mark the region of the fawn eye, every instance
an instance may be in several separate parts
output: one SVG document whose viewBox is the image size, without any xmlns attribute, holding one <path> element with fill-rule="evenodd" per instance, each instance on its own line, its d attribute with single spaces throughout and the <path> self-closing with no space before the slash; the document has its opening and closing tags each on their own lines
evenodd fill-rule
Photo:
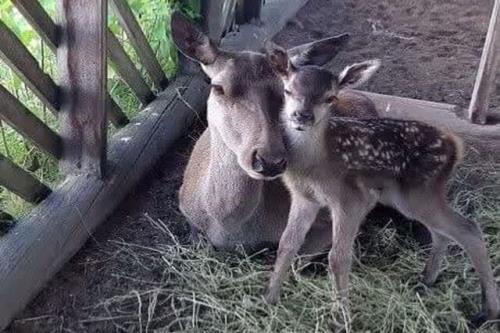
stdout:
<svg viewBox="0 0 500 333">
<path fill-rule="evenodd" d="M 325 99 L 325 103 L 330 104 L 331 104 L 337 101 L 339 99 L 335 96 L 333 95 L 331 96 L 330 96 Z"/>
<path fill-rule="evenodd" d="M 219 95 L 223 95 L 224 94 L 224 90 L 222 86 L 221 85 L 211 84 L 211 88 L 215 93 Z"/>
<path fill-rule="evenodd" d="M 284 93 L 285 91 L 285 95 L 290 96 L 292 94 L 290 90 L 285 89 Z"/>
</svg>

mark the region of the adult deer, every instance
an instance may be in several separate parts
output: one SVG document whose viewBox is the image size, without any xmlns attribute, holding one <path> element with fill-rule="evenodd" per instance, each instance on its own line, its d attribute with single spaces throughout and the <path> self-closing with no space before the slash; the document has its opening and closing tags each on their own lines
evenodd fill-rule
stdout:
<svg viewBox="0 0 500 333">
<path fill-rule="evenodd" d="M 478 274 L 482 290 L 482 312 L 475 320 L 495 319 L 500 316 L 500 307 L 496 284 L 481 231 L 477 224 L 454 211 L 446 201 L 446 183 L 461 158 L 463 148 L 460 140 L 453 134 L 419 122 L 390 119 L 361 119 L 333 117 L 329 105 L 334 102 L 342 89 L 356 86 L 365 81 L 375 72 L 379 65 L 377 60 L 363 62 L 349 66 L 338 75 L 316 66 L 306 66 L 297 68 L 289 61 L 286 51 L 271 44 L 268 51 L 274 67 L 284 81 L 285 102 L 282 114 L 285 137 L 289 154 L 289 165 L 283 177 L 291 193 L 291 209 L 288 223 L 279 243 L 278 255 L 266 298 L 271 304 L 277 301 L 282 283 L 290 264 L 303 242 L 306 234 L 322 208 L 329 208 L 332 221 L 332 245 L 329 255 L 329 263 L 335 286 L 343 301 L 347 303 L 348 279 L 352 258 L 352 249 L 360 224 L 377 202 L 393 207 L 408 217 L 424 224 L 432 234 L 433 246 L 431 255 L 424 272 L 424 283 L 433 284 L 439 272 L 439 264 L 446 251 L 449 240 L 454 240 L 462 246 L 471 259 Z"/>
<path fill-rule="evenodd" d="M 174 13 L 172 20 L 172 31 L 173 39 L 179 50 L 187 57 L 199 63 L 211 81 L 211 91 L 207 103 L 207 113 L 208 127 L 197 141 L 190 157 L 179 194 L 180 208 L 189 221 L 193 229 L 202 231 L 216 248 L 230 250 L 240 245 L 249 250 L 276 246 L 286 225 L 290 201 L 288 192 L 277 177 L 284 172 L 287 162 L 286 154 L 279 122 L 279 112 L 282 107 L 283 93 L 282 83 L 264 54 L 252 52 L 229 52 L 221 50 L 193 24 L 179 13 Z M 329 61 L 347 41 L 348 36 L 345 34 L 328 38 L 294 48 L 289 51 L 296 66 L 311 65 L 322 65 Z M 328 248 L 331 241 L 330 224 L 326 215 L 319 217 L 311 229 L 303 250 L 309 254 Z M 368 103 L 368 107 L 355 109 L 371 109 L 374 114 L 376 110 L 371 102 L 355 94 L 355 98 L 338 104 L 345 108 L 353 108 L 352 104 Z"/>
</svg>

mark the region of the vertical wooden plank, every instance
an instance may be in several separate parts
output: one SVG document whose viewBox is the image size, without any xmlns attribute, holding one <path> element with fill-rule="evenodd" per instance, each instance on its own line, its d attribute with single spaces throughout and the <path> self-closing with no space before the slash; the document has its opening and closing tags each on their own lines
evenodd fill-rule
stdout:
<svg viewBox="0 0 500 333">
<path fill-rule="evenodd" d="M 111 3 L 113 6 L 114 10 L 117 15 L 121 25 L 126 32 L 129 39 L 137 54 L 140 58 L 148 74 L 158 89 L 165 88 L 168 83 L 166 76 L 142 30 L 126 0 L 112 0 Z"/>
<path fill-rule="evenodd" d="M 107 70 L 106 62 L 107 0 L 58 0 L 59 17 L 61 29 L 61 43 L 57 52 L 58 64 L 62 94 L 60 134 L 63 140 L 63 157 L 61 161 L 61 169 L 67 174 L 87 174 L 99 177 L 103 176 L 106 159 L 106 86 Z"/>
<path fill-rule="evenodd" d="M 231 26 L 234 20 L 236 5 L 237 7 L 237 0 L 206 0 L 202 2 L 202 12 L 204 23 L 204 27 L 209 37 L 217 43 L 220 43 L 221 38 L 224 34 Z"/>
<path fill-rule="evenodd" d="M 483 124 L 486 122 L 486 115 L 489 105 L 489 98 L 494 86 L 498 67 L 500 47 L 500 0 L 495 0 L 495 1 L 483 50 L 471 100 L 468 111 L 468 117 L 471 122 Z"/>
</svg>

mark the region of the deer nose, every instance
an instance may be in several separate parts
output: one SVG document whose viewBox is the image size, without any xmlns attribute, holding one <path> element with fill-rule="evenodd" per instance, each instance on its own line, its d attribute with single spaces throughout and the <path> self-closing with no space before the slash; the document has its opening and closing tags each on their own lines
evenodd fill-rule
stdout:
<svg viewBox="0 0 500 333">
<path fill-rule="evenodd" d="M 276 158 L 269 157 L 265 157 L 257 151 L 255 151 L 253 155 L 252 165 L 252 169 L 256 172 L 260 174 L 265 177 L 275 177 L 281 174 L 285 171 L 287 164 L 286 158 L 282 157 L 274 157 Z"/>
<path fill-rule="evenodd" d="M 309 122 L 313 122 L 314 120 L 314 114 L 306 112 L 295 111 L 292 116 L 296 122 L 304 124 Z"/>
</svg>

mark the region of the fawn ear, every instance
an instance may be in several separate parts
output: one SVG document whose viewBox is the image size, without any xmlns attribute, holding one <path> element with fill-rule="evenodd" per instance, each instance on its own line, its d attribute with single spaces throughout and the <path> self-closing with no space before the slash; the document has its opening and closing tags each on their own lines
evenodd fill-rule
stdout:
<svg viewBox="0 0 500 333">
<path fill-rule="evenodd" d="M 292 72 L 295 68 L 291 63 L 289 59 L 287 51 L 281 47 L 274 43 L 270 41 L 265 43 L 265 51 L 268 58 L 274 70 L 279 74 L 283 76 L 288 76 L 290 72 Z"/>
<path fill-rule="evenodd" d="M 373 60 L 365 61 L 360 63 L 356 63 L 346 67 L 340 74 L 338 78 L 339 89 L 348 88 L 354 88 L 359 86 L 369 80 L 373 74 L 377 71 L 381 64 L 381 62 L 378 58 Z"/>
<path fill-rule="evenodd" d="M 173 40 L 178 49 L 187 57 L 204 65 L 209 65 L 215 62 L 218 54 L 218 50 L 213 41 L 208 36 L 203 33 L 186 17 L 178 11 L 173 13 L 171 23 L 171 28 Z"/>
<path fill-rule="evenodd" d="M 294 47 L 288 51 L 291 63 L 295 66 L 300 67 L 300 66 L 311 65 L 322 66 L 332 60 L 347 43 L 349 39 L 349 34 L 345 33 L 336 36 L 330 37 Z"/>
</svg>

